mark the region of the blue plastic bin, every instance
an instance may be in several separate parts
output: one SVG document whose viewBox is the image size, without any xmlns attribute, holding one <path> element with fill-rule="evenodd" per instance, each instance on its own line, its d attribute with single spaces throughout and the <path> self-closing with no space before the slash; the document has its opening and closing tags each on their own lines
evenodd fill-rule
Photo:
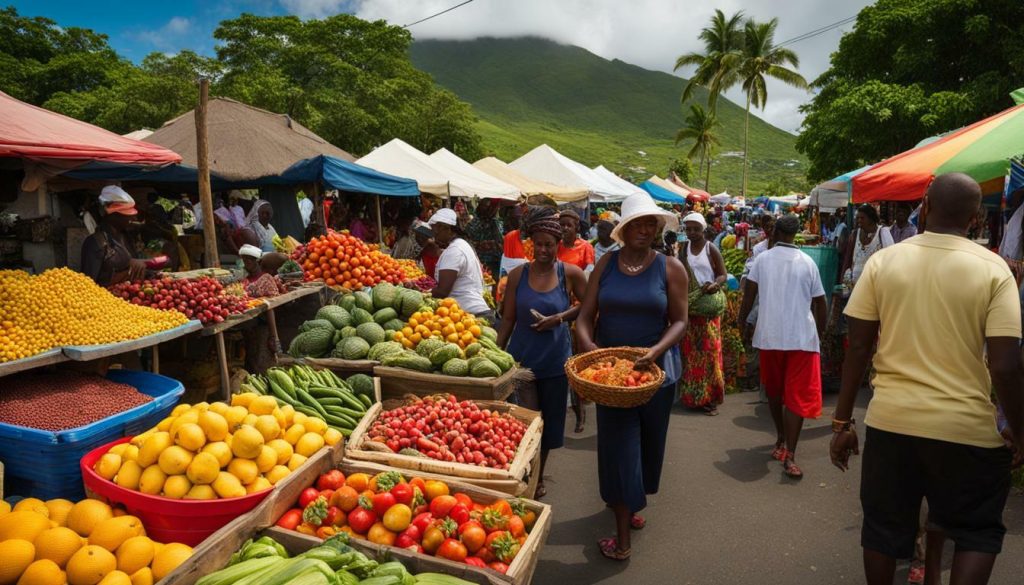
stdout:
<svg viewBox="0 0 1024 585">
<path fill-rule="evenodd" d="M 37 497 L 41 499 L 64 498 L 75 501 L 85 497 L 79 464 L 80 459 L 91 450 L 122 437 L 136 435 L 156 425 L 171 412 L 184 392 L 184 386 L 178 381 L 161 375 L 136 371 L 110 370 L 106 376 L 111 381 L 130 385 L 155 399 L 150 402 L 85 426 L 58 432 L 45 431 L 0 423 L 0 459 L 5 465 L 5 494 Z M 75 405 L 64 405 L 71 409 Z"/>
</svg>

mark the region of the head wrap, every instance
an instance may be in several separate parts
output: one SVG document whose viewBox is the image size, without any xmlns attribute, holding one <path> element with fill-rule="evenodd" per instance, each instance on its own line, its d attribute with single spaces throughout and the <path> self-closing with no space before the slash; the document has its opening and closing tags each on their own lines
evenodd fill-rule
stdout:
<svg viewBox="0 0 1024 585">
<path fill-rule="evenodd" d="M 559 221 L 560 214 L 550 207 L 536 207 L 531 209 L 525 220 L 525 231 L 529 236 L 536 232 L 545 233 L 552 235 L 557 239 L 561 239 L 563 235 L 563 231 Z"/>
<path fill-rule="evenodd" d="M 101 191 L 99 198 L 99 202 L 104 205 L 107 205 L 115 203 L 126 203 L 134 205 L 135 203 L 134 199 L 120 187 L 115 185 L 106 185 Z"/>
<path fill-rule="evenodd" d="M 571 208 L 565 208 L 559 212 L 558 218 L 565 217 L 570 217 L 577 221 L 578 224 L 581 220 L 579 214 L 575 210 Z"/>
<path fill-rule="evenodd" d="M 707 228 L 707 223 L 703 215 L 697 212 L 693 212 L 685 216 L 682 220 L 684 224 L 690 222 L 694 222 L 699 224 L 703 228 Z"/>
<path fill-rule="evenodd" d="M 457 216 L 454 210 L 447 208 L 442 208 L 433 214 L 428 221 L 428 225 L 432 227 L 437 224 L 443 224 L 451 226 L 457 226 Z"/>
<path fill-rule="evenodd" d="M 260 248 L 249 244 L 245 244 L 239 248 L 239 256 L 247 256 L 252 257 L 257 259 L 261 258 L 263 253 Z"/>
<path fill-rule="evenodd" d="M 245 219 L 245 224 L 250 227 L 255 227 L 256 224 L 259 224 L 259 210 L 266 205 L 270 205 L 269 201 L 260 199 L 255 202 L 247 215 Z"/>
</svg>

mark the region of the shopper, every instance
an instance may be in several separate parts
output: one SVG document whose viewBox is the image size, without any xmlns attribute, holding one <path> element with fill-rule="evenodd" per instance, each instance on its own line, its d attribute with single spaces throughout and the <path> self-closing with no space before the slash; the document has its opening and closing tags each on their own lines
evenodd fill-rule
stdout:
<svg viewBox="0 0 1024 585">
<path fill-rule="evenodd" d="M 786 215 L 775 224 L 775 244 L 755 261 L 746 280 L 739 320 L 745 338 L 750 332 L 747 320 L 756 298 L 772 309 L 762 313 L 753 329 L 753 346 L 759 350 L 761 381 L 765 389 L 777 435 L 772 457 L 783 462 L 784 472 L 789 477 L 799 479 L 804 474 L 795 461 L 796 448 L 805 418 L 818 418 L 821 412 L 822 400 L 820 357 L 820 341 L 826 321 L 825 293 L 817 267 L 812 259 L 792 244 L 801 224 L 796 215 Z"/>
<path fill-rule="evenodd" d="M 595 260 L 595 252 L 590 243 L 580 237 L 579 233 L 580 219 L 578 214 L 572 209 L 564 209 L 559 214 L 559 219 L 563 232 L 563 236 L 558 248 L 558 259 L 566 263 L 575 265 L 588 274 L 594 268 Z"/>
<path fill-rule="evenodd" d="M 869 204 L 863 204 L 858 208 L 856 216 L 857 227 L 849 243 L 843 272 L 847 281 L 854 285 L 858 282 L 868 260 L 875 253 L 894 244 L 889 229 L 879 225 L 879 215 L 877 209 Z"/>
<path fill-rule="evenodd" d="M 1001 518 L 1010 488 L 1011 461 L 1020 463 L 1020 450 L 1013 456 L 998 433 L 990 394 L 993 388 L 1006 416 L 1010 433 L 1018 447 L 1024 439 L 1024 380 L 1020 375 L 1021 308 L 1015 282 L 1004 260 L 965 238 L 980 206 L 981 188 L 965 174 L 955 173 L 938 176 L 926 192 L 927 231 L 890 250 L 879 251 L 868 262 L 846 308 L 850 334 L 840 393 L 834 416 L 830 453 L 833 463 L 844 472 L 859 446 L 851 412 L 876 342 L 874 390 L 865 421 L 867 428 L 860 489 L 864 516 L 861 540 L 868 585 L 892 584 L 897 559 L 912 556 L 921 500 L 927 495 L 930 519 L 957 545 L 952 565 L 952 583 L 987 584 L 1006 531 Z"/>
<path fill-rule="evenodd" d="M 96 231 L 85 239 L 82 245 L 81 262 L 82 272 L 101 286 L 107 287 L 128 280 L 140 280 L 146 275 L 146 265 L 144 260 L 134 258 L 133 249 L 127 235 L 128 228 L 137 213 L 134 200 L 130 195 L 117 186 L 108 186 L 103 188 L 99 199 L 102 211 Z"/>
<path fill-rule="evenodd" d="M 474 247 L 482 264 L 490 270 L 492 275 L 499 274 L 503 243 L 503 233 L 502 222 L 496 216 L 498 204 L 496 200 L 490 199 L 484 199 L 477 207 L 475 216 L 466 226 L 467 239 Z"/>
<path fill-rule="evenodd" d="M 595 253 L 595 265 L 605 253 L 616 251 L 620 249 L 620 245 L 611 238 L 611 234 L 616 224 L 608 220 L 599 220 L 596 225 L 596 242 L 593 246 Z"/>
<path fill-rule="evenodd" d="M 498 336 L 498 344 L 506 348 L 525 367 L 531 369 L 536 379 L 532 386 L 520 394 L 520 404 L 541 412 L 544 426 L 541 444 L 540 476 L 535 495 L 538 499 L 545 495 L 544 472 L 549 451 L 563 447 L 568 387 L 564 366 L 572 352 L 568 323 L 576 319 L 581 305 L 570 302 L 570 292 L 577 298 L 584 298 L 587 281 L 579 268 L 556 260 L 558 243 L 562 236 L 557 211 L 548 207 L 536 207 L 527 215 L 525 229 L 534 243 L 534 261 L 515 268 L 510 275 L 503 304 L 501 325 Z"/>
<path fill-rule="evenodd" d="M 413 231 L 417 245 L 420 249 L 419 258 L 424 270 L 425 274 L 434 279 L 435 276 L 436 265 L 441 254 L 441 250 L 434 239 L 434 233 L 427 224 L 421 222 L 413 228 Z"/>
<path fill-rule="evenodd" d="M 909 222 L 910 210 L 906 205 L 901 204 L 897 206 L 894 214 L 894 223 L 889 229 L 894 245 L 917 235 L 917 227 Z"/>
<path fill-rule="evenodd" d="M 630 530 L 642 528 L 646 521 L 636 513 L 646 507 L 646 495 L 658 492 L 664 456 L 669 417 L 680 366 L 676 348 L 686 328 L 688 278 L 679 260 L 656 253 L 652 248 L 657 234 L 667 227 L 677 228 L 676 216 L 657 207 L 649 195 L 637 193 L 623 201 L 622 219 L 611 236 L 623 246 L 621 250 L 605 254 L 592 275 L 576 326 L 579 349 L 584 352 L 601 347 L 632 346 L 650 349 L 636 364 L 641 369 L 654 362 L 666 372 L 665 383 L 646 404 L 632 408 L 614 408 L 597 405 L 598 445 L 598 469 L 601 497 L 615 513 L 617 536 L 599 541 L 601 554 L 610 559 L 624 560 L 630 557 L 631 541 Z"/>
<path fill-rule="evenodd" d="M 270 222 L 273 218 L 273 208 L 267 200 L 257 200 L 246 217 L 245 226 L 241 231 L 241 243 L 256 246 L 264 252 L 271 252 L 275 250 L 273 240 L 278 234 Z"/>
<path fill-rule="evenodd" d="M 471 245 L 466 241 L 464 233 L 457 225 L 457 215 L 452 209 L 442 208 L 429 219 L 428 224 L 438 245 L 444 249 L 437 263 L 434 277 L 437 283 L 431 293 L 433 297 L 439 299 L 450 297 L 457 301 L 461 309 L 487 321 L 494 323 L 494 314 L 483 298 L 484 285 L 481 264 Z"/>
</svg>

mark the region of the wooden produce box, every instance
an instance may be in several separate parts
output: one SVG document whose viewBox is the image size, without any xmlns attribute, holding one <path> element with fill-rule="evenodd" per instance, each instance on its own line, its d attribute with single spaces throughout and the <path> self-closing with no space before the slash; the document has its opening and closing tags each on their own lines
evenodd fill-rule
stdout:
<svg viewBox="0 0 1024 585">
<path fill-rule="evenodd" d="M 423 396 L 441 393 L 451 393 L 461 400 L 504 400 L 515 390 L 517 378 L 533 376 L 527 371 L 517 366 L 497 378 L 478 378 L 450 376 L 433 373 L 426 373 L 395 367 L 377 366 L 373 371 L 381 379 L 383 398 L 399 398 L 407 394 Z"/>
<path fill-rule="evenodd" d="M 507 413 L 525 423 L 527 429 L 508 470 L 501 470 L 474 465 L 441 461 L 429 458 L 396 454 L 361 448 L 370 427 L 383 411 L 401 406 L 405 401 L 389 400 L 371 407 L 346 443 L 345 456 L 349 460 L 371 462 L 410 471 L 428 473 L 457 480 L 517 496 L 532 496 L 538 480 L 541 442 L 543 423 L 539 412 L 508 403 L 496 401 L 474 401 L 482 408 L 501 413 Z"/>
<path fill-rule="evenodd" d="M 278 355 L 277 360 L 277 366 L 286 366 L 296 364 L 303 364 L 321 368 L 329 369 L 343 377 L 354 374 L 363 373 L 370 375 L 374 375 L 374 370 L 380 363 L 376 361 L 366 360 L 345 360 L 337 358 L 313 358 L 309 357 L 299 358 L 295 358 L 285 355 Z"/>
</svg>

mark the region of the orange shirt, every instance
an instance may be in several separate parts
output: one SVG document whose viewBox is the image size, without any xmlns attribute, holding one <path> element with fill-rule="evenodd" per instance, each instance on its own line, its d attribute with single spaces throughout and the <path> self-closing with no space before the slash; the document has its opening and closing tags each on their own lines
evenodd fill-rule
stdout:
<svg viewBox="0 0 1024 585">
<path fill-rule="evenodd" d="M 559 242 L 557 257 L 561 261 L 565 263 L 574 265 L 583 270 L 595 264 L 595 252 L 591 244 L 585 240 L 578 237 L 573 246 L 570 248 L 565 247 L 563 243 Z"/>
<path fill-rule="evenodd" d="M 532 243 L 528 238 L 525 241 L 520 238 L 520 230 L 513 230 L 504 236 L 503 249 L 503 255 L 507 258 L 532 260 L 533 256 L 532 252 L 533 248 Z"/>
</svg>

